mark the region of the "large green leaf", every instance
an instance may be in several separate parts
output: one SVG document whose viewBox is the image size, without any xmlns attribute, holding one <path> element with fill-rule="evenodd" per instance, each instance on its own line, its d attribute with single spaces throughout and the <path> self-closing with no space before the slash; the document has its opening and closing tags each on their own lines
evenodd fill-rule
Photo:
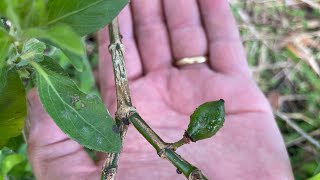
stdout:
<svg viewBox="0 0 320 180">
<path fill-rule="evenodd" d="M 24 119 L 26 115 L 26 107 L 25 90 L 19 77 L 17 72 L 13 69 L 9 69 L 5 66 L 0 69 L 0 127 L 0 150 L 2 145 L 3 146 L 7 140 L 20 134 L 24 124 Z"/>
<path fill-rule="evenodd" d="M 13 41 L 11 36 L 9 36 L 9 35 L 4 28 L 0 27 L 0 68 L 4 65 L 4 61 L 8 54 L 9 48 L 12 41 Z"/>
<path fill-rule="evenodd" d="M 19 31 L 28 28 L 34 27 L 45 28 L 55 26 L 62 23 L 70 25 L 72 29 L 82 36 L 95 31 L 103 27 L 110 22 L 113 18 L 117 16 L 121 10 L 128 2 L 128 0 L 0 0 L 0 15 L 1 15 L 9 19 L 10 21 Z"/>
<path fill-rule="evenodd" d="M 117 16 L 120 11 L 128 2 L 128 0 L 48 0 L 47 8 L 48 12 L 48 21 L 46 25 L 52 26 L 58 23 L 65 23 L 69 25 L 80 35 L 85 35 L 92 32 L 96 31 L 112 21 L 113 18 Z"/>
<path fill-rule="evenodd" d="M 32 66 L 36 69 L 37 73 L 38 89 L 41 101 L 48 114 L 53 118 L 56 123 L 65 133 L 85 147 L 99 151 L 110 152 L 118 152 L 121 147 L 121 141 L 119 133 L 115 129 L 116 125 L 107 111 L 102 101 L 99 97 L 86 94 L 80 91 L 76 85 L 67 75 L 60 66 L 56 64 L 53 60 L 46 56 L 43 61 L 39 63 L 35 62 L 30 62 Z"/>
</svg>

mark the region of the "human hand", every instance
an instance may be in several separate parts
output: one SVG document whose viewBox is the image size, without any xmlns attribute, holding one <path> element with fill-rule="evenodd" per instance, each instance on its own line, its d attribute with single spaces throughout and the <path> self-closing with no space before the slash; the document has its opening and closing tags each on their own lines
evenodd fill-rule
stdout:
<svg viewBox="0 0 320 180">
<path fill-rule="evenodd" d="M 140 114 L 165 141 L 172 142 L 180 139 L 189 122 L 189 116 L 197 106 L 207 101 L 213 101 L 221 98 L 225 100 L 226 112 L 226 121 L 224 126 L 213 138 L 184 146 L 178 150 L 181 155 L 190 162 L 200 168 L 209 179 L 293 179 L 288 158 L 282 138 L 278 129 L 267 100 L 251 78 L 241 42 L 236 25 L 226 1 L 222 0 L 173 0 L 132 0 L 130 8 L 126 7 L 120 15 L 120 25 L 123 36 L 123 42 L 126 48 L 126 63 L 133 103 Z M 38 179 L 97 179 L 100 175 L 102 161 L 94 163 L 77 143 L 67 138 L 43 110 L 35 92 L 31 92 L 29 96 L 31 127 L 28 143 L 28 153 L 31 164 Z M 131 126 L 127 136 L 119 165 L 118 179 L 185 179 L 182 175 L 176 174 L 174 167 L 166 161 L 159 158 L 155 151 L 137 131 Z M 111 113 L 115 112 L 116 102 L 113 71 L 110 56 L 108 52 L 108 34 L 106 28 L 100 32 L 99 40 L 100 62 L 99 68 L 101 90 L 104 101 Z M 179 68 L 173 67 L 175 58 L 209 55 L 208 64 L 201 64 L 187 65 Z"/>
</svg>

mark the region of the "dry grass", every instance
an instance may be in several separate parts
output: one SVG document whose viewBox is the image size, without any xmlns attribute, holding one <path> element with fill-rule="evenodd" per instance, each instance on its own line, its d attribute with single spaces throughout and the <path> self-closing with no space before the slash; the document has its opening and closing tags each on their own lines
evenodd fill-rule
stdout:
<svg viewBox="0 0 320 180">
<path fill-rule="evenodd" d="M 320 0 L 288 0 L 284 1 L 276 0 L 230 0 L 234 13 L 237 18 L 240 27 L 241 33 L 254 78 L 268 97 L 272 105 L 287 146 L 294 171 L 296 179 L 304 179 L 312 176 L 320 172 L 320 155 L 319 150 L 320 128 L 320 70 L 319 66 L 320 58 Z"/>
</svg>

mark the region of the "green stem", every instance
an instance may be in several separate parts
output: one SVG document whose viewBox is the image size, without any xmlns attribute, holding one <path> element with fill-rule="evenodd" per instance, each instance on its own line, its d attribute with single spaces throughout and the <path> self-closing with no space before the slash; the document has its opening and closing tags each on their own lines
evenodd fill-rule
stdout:
<svg viewBox="0 0 320 180">
<path fill-rule="evenodd" d="M 166 159 L 167 159 L 177 168 L 178 172 L 180 172 L 184 174 L 187 179 L 192 180 L 206 180 L 207 178 L 203 175 L 199 169 L 189 163 L 185 160 L 172 149 L 171 150 L 170 146 L 161 139 L 147 124 L 140 116 L 138 113 L 134 113 L 129 117 L 130 121 L 133 125 L 145 138 L 155 149 L 160 157 Z"/>
<path fill-rule="evenodd" d="M 161 150 L 167 147 L 167 144 L 156 134 L 146 122 L 142 119 L 138 113 L 135 113 L 131 115 L 129 119 L 130 121 L 134 126 L 144 137 L 150 144 L 154 147 L 158 154 L 162 151 Z"/>
<path fill-rule="evenodd" d="M 169 145 L 171 149 L 175 151 L 180 147 L 184 145 L 190 143 L 186 141 L 185 137 L 184 137 L 178 141 L 174 143 L 172 143 Z"/>
</svg>

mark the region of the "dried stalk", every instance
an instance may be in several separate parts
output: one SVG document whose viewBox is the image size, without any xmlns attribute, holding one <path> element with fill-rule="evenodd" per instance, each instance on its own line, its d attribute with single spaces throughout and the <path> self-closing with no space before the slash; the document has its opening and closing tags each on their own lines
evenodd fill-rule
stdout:
<svg viewBox="0 0 320 180">
<path fill-rule="evenodd" d="M 284 121 L 297 132 L 303 137 L 307 140 L 317 148 L 320 148 L 320 143 L 308 134 L 305 132 L 295 123 L 289 118 L 282 113 L 282 112 L 277 111 L 274 113 Z"/>
<path fill-rule="evenodd" d="M 115 117 L 116 118 L 116 122 L 119 128 L 121 139 L 123 143 L 128 129 L 129 121 L 129 116 L 131 112 L 135 112 L 135 108 L 132 105 L 129 89 L 124 59 L 124 47 L 121 41 L 121 37 L 118 22 L 116 17 L 109 26 L 109 32 L 110 42 L 109 51 L 112 57 L 114 73 L 116 91 L 117 101 L 117 109 Z M 107 153 L 107 157 L 104 163 L 103 168 L 102 175 L 102 179 L 111 180 L 115 178 L 117 172 L 118 164 L 121 152 L 117 153 Z"/>
</svg>

